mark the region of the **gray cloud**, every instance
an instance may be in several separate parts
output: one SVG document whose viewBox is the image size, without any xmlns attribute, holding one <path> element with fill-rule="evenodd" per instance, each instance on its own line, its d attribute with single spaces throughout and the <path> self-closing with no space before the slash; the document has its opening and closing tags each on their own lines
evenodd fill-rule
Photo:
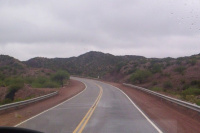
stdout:
<svg viewBox="0 0 200 133">
<path fill-rule="evenodd" d="M 200 49 L 200 0 L 168 0 L 164 1 L 152 0 L 147 1 L 143 0 L 138 1 L 134 0 L 109 0 L 105 1 L 95 0 L 75 0 L 71 1 L 67 0 L 20 0 L 16 1 L 8 0 L 0 0 L 0 52 L 3 54 L 8 54 L 17 58 L 24 60 L 37 56 L 54 57 L 64 57 L 75 56 L 91 50 L 96 50 L 119 55 L 126 54 L 134 54 L 143 55 L 149 57 L 165 57 L 169 56 L 174 57 L 195 54 L 199 53 Z"/>
</svg>

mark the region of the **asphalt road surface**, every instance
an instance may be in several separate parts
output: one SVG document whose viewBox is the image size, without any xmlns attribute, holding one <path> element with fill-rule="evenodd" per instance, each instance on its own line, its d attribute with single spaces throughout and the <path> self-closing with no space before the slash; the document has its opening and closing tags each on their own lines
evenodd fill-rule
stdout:
<svg viewBox="0 0 200 133">
<path fill-rule="evenodd" d="M 47 133 L 82 133 L 80 132 L 87 133 L 148 133 L 160 133 L 162 132 L 142 111 L 121 91 L 117 88 L 107 84 L 97 81 L 87 79 L 77 78 L 72 78 L 82 82 L 86 84 L 86 89 L 72 98 L 52 108 L 17 125 L 16 126 L 35 130 Z"/>
</svg>

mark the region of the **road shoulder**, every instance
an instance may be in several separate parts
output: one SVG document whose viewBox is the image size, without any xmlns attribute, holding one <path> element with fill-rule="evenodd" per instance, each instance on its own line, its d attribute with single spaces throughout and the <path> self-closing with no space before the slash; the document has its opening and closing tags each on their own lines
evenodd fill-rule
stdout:
<svg viewBox="0 0 200 133">
<path fill-rule="evenodd" d="M 143 111 L 150 119 L 154 121 L 154 123 L 160 127 L 163 131 L 171 133 L 174 132 L 178 133 L 187 132 L 200 132 L 200 115 L 196 114 L 191 114 L 189 115 L 187 114 L 191 112 L 187 112 L 180 109 L 182 108 L 174 107 L 174 106 L 167 103 L 165 101 L 158 98 L 154 96 L 148 95 L 150 94 L 145 93 L 133 88 L 124 86 L 122 84 L 109 82 L 105 82 L 123 90 Z M 199 118 L 194 118 L 194 117 L 198 117 Z"/>
<path fill-rule="evenodd" d="M 1 114 L 0 115 L 0 126 L 13 126 L 21 122 L 46 110 L 68 99 L 72 97 L 77 94 L 83 90 L 84 90 L 85 86 L 84 84 L 78 81 L 74 80 L 70 80 L 70 84 L 69 85 L 64 87 L 59 90 L 59 94 L 51 98 L 35 103 L 24 107 L 19 109 L 14 110 Z"/>
</svg>

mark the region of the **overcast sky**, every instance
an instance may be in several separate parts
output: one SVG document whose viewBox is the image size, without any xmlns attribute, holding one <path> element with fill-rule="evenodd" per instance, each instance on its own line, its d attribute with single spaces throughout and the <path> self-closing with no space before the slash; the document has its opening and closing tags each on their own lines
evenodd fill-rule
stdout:
<svg viewBox="0 0 200 133">
<path fill-rule="evenodd" d="M 38 56 L 53 58 L 54 57 L 66 57 L 77 56 L 89 51 L 99 51 L 109 53 L 116 55 L 141 55 L 147 57 L 174 57 L 187 56 L 200 53 L 200 0 L 103 0 L 21 0 L 0 0 L 0 54 L 4 54 L 9 55 L 21 60 L 26 60 Z"/>
</svg>

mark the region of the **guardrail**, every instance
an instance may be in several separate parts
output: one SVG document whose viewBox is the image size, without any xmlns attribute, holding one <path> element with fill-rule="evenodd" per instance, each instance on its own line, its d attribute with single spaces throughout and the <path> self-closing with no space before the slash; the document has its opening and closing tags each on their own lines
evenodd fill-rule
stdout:
<svg viewBox="0 0 200 133">
<path fill-rule="evenodd" d="M 12 108 L 18 107 L 24 105 L 32 103 L 38 101 L 43 100 L 56 95 L 58 94 L 58 91 L 45 95 L 31 99 L 18 102 L 8 104 L 2 105 L 0 107 L 0 111 L 5 110 Z"/>
<path fill-rule="evenodd" d="M 171 102 L 182 106 L 196 111 L 200 113 L 200 106 L 193 104 L 180 100 L 167 96 L 153 91 L 149 90 L 148 89 L 137 86 L 130 84 L 123 83 L 123 85 L 135 88 L 151 94 L 166 100 Z"/>
<path fill-rule="evenodd" d="M 75 75 L 70 75 L 70 77 L 74 77 L 83 78 L 90 79 L 99 80 L 101 79 L 97 78 L 86 76 L 88 77 Z"/>
</svg>

